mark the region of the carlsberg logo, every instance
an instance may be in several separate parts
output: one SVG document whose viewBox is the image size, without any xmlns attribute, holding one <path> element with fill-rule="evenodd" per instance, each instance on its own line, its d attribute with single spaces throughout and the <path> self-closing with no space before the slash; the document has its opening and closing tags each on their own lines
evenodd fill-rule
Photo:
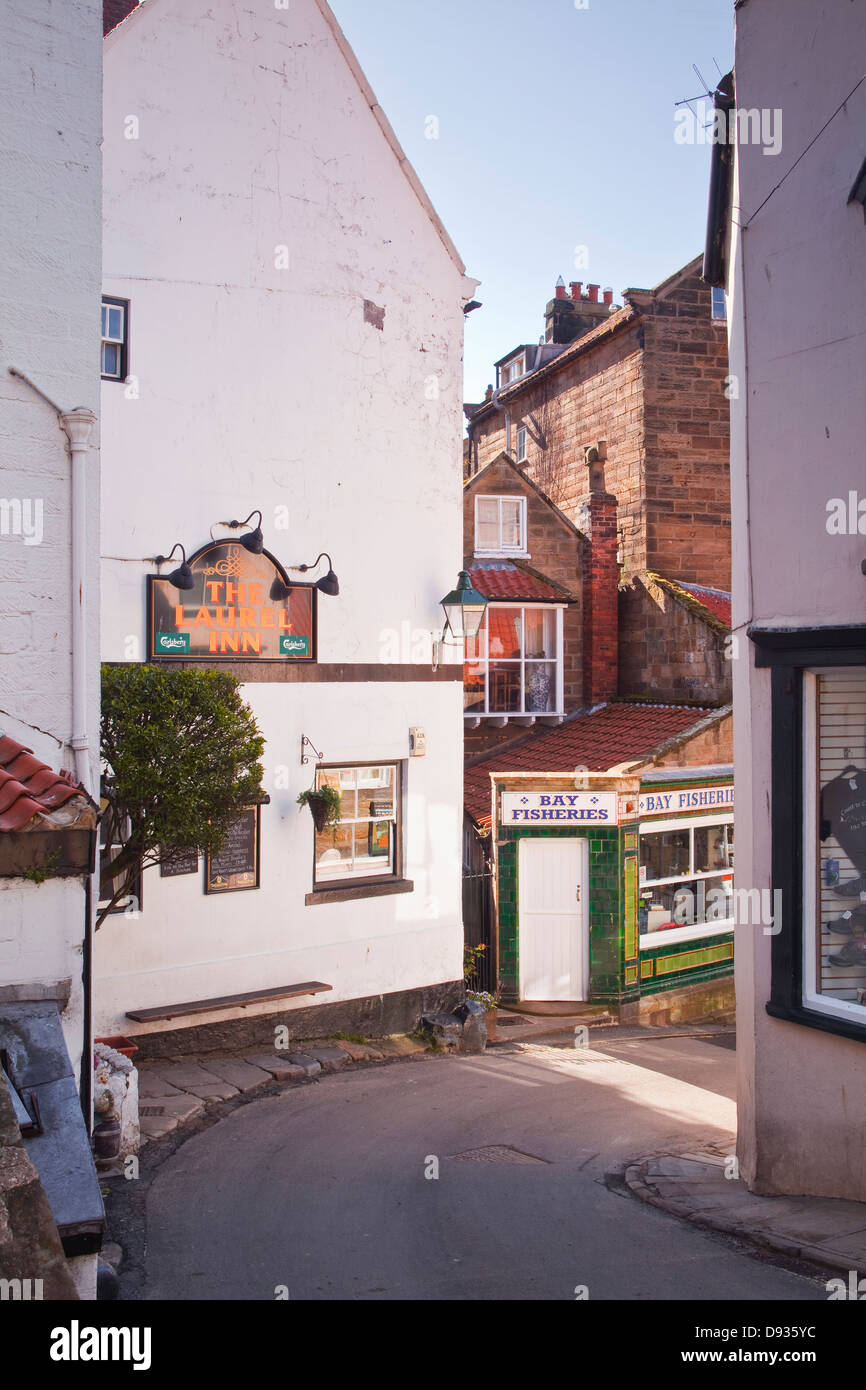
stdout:
<svg viewBox="0 0 866 1390">
<path fill-rule="evenodd" d="M 57 1361 L 132 1361 L 134 1370 L 148 1370 L 151 1365 L 151 1328 L 81 1327 L 77 1320 L 72 1320 L 69 1327 L 55 1327 L 51 1333 L 50 1358 Z"/>
</svg>

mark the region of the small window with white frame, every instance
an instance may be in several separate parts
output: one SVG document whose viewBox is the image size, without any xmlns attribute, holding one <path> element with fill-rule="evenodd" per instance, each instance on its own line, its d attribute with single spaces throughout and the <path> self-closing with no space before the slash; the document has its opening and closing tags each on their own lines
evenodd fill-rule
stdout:
<svg viewBox="0 0 866 1390">
<path fill-rule="evenodd" d="M 525 425 L 520 425 L 517 430 L 516 435 L 516 440 L 517 448 L 516 457 L 518 463 L 524 463 L 527 458 L 527 429 Z"/>
<path fill-rule="evenodd" d="M 108 380 L 124 381 L 128 373 L 128 329 L 129 301 L 104 296 L 102 300 L 101 313 L 101 377 Z"/>
<path fill-rule="evenodd" d="M 704 818 L 645 823 L 640 826 L 639 946 L 644 949 L 732 930 L 736 921 L 733 882 L 734 829 L 732 812 Z"/>
<path fill-rule="evenodd" d="M 316 772 L 316 787 L 329 786 L 339 794 L 341 819 L 314 833 L 314 888 L 329 888 L 373 880 L 397 879 L 400 870 L 401 800 L 401 765 L 392 763 L 369 766 L 323 767 Z"/>
<path fill-rule="evenodd" d="M 711 316 L 714 321 L 727 321 L 727 316 L 726 293 L 724 288 L 720 287 L 712 287 L 711 293 L 712 297 L 712 301 Z"/>
<path fill-rule="evenodd" d="M 498 367 L 498 384 L 500 389 L 516 381 L 525 374 L 525 361 L 524 354 L 522 353 Z"/>
<path fill-rule="evenodd" d="M 475 552 L 476 556 L 527 555 L 526 514 L 526 497 L 517 496 L 478 495 L 475 500 Z"/>
</svg>

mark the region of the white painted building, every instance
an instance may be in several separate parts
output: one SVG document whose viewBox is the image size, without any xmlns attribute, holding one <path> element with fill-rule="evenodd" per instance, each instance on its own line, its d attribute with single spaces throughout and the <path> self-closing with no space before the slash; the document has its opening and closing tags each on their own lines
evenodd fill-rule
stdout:
<svg viewBox="0 0 866 1390">
<path fill-rule="evenodd" d="M 105 41 L 105 295 L 120 312 L 103 391 L 103 660 L 140 661 L 147 655 L 146 579 L 178 540 L 189 556 L 214 538 L 234 542 L 235 561 L 270 566 L 236 544 L 248 532 L 218 526 L 261 509 L 265 548 L 286 568 L 323 559 L 310 575 L 287 572 L 292 582 L 318 580 L 334 564 L 340 594 L 319 593 L 317 643 L 269 666 L 258 661 L 254 641 L 231 661 L 267 741 L 257 887 L 205 892 L 205 867 L 171 877 L 145 872 L 140 913 L 109 916 L 97 934 L 97 1009 L 100 1032 L 143 1035 L 218 1024 L 245 1036 L 314 1003 L 322 1005 L 321 1032 L 343 1026 L 337 1016 L 398 1025 L 462 978 L 461 862 L 462 690 L 458 648 L 433 672 L 430 633 L 443 625 L 439 601 L 454 585 L 461 558 L 460 459 L 463 306 L 474 288 L 324 0 L 293 0 L 290 7 L 146 0 Z M 295 803 L 321 767 L 343 792 L 344 822 L 315 849 L 310 812 Z M 235 996 L 312 981 L 332 986 L 325 994 L 230 1005 Z M 424 756 L 409 756 L 412 728 L 427 735 Z M 194 1014 L 171 1006 L 214 1000 L 222 1003 Z"/>
<path fill-rule="evenodd" d="M 99 737 L 99 452 L 94 426 L 99 404 L 98 322 L 101 268 L 101 4 L 96 0 L 73 0 L 49 6 L 6 0 L 0 49 L 0 156 L 4 188 L 0 221 L 0 809 L 0 1043 L 11 1089 L 39 1102 L 39 1125 L 24 1128 L 28 1150 L 44 1188 L 82 1297 L 94 1295 L 102 1206 L 81 1111 L 89 1109 L 91 1058 L 88 1006 L 88 891 L 96 811 L 84 792 L 96 787 Z M 19 1271 L 25 1277 L 40 1273 L 38 1247 L 28 1251 L 36 1266 Z"/>
<path fill-rule="evenodd" d="M 862 331 L 866 314 L 866 78 L 866 34 L 861 7 L 842 0 L 738 0 L 735 76 L 740 129 L 727 260 L 731 372 L 736 383 L 732 409 L 733 625 L 740 644 L 734 665 L 735 773 L 738 793 L 736 887 L 777 891 L 772 923 L 738 928 L 736 961 L 741 1171 L 749 1185 L 762 1192 L 810 1193 L 866 1200 L 863 1116 L 866 1106 L 866 949 L 862 942 L 866 913 L 866 468 L 866 343 Z M 781 150 L 769 154 L 758 130 L 781 129 Z M 723 253 L 716 264 L 720 284 L 725 271 Z"/>
</svg>

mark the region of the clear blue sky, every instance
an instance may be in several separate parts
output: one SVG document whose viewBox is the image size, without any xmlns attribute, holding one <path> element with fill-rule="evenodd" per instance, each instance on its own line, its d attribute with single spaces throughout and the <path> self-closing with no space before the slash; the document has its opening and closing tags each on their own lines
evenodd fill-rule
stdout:
<svg viewBox="0 0 866 1390">
<path fill-rule="evenodd" d="M 625 286 L 651 287 L 702 251 L 706 218 L 710 145 L 675 143 L 674 103 L 702 91 L 691 65 L 695 62 L 710 86 L 733 62 L 733 0 L 593 0 L 582 10 L 571 0 L 329 0 L 379 100 L 471 274 L 482 282 L 476 296 L 484 305 L 467 318 L 465 400 L 479 400 L 493 375 L 492 363 L 521 342 L 536 342 L 544 328 L 543 311 L 558 276 L 613 287 L 617 304 Z M 577 246 L 588 248 L 588 268 L 575 268 Z M 425 138 L 430 115 L 438 118 L 438 139 Z"/>
</svg>

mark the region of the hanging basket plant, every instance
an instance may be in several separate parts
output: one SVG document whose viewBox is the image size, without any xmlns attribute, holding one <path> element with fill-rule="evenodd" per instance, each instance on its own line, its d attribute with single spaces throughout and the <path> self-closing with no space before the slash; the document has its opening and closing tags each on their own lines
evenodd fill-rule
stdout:
<svg viewBox="0 0 866 1390">
<path fill-rule="evenodd" d="M 299 794 L 297 801 L 300 806 L 308 806 L 311 812 L 316 831 L 321 832 L 326 826 L 339 823 L 341 819 L 341 804 L 339 792 L 331 786 L 325 785 L 319 788 L 312 788 Z"/>
</svg>

